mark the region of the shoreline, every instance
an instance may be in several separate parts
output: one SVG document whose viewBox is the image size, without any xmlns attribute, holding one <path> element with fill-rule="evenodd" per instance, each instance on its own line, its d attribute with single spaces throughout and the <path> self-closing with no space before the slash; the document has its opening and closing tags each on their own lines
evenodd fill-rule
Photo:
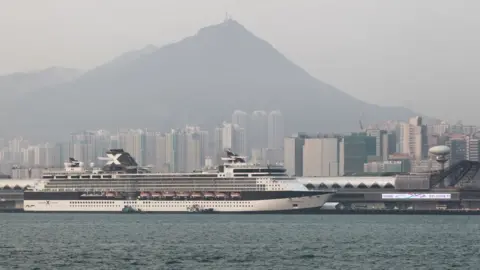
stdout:
<svg viewBox="0 0 480 270">
<path fill-rule="evenodd" d="M 306 214 L 313 215 L 317 214 L 324 215 L 332 215 L 330 214 L 339 215 L 480 215 L 480 210 L 323 210 L 319 209 L 319 210 L 310 211 L 307 213 L 269 212 L 264 213 L 260 212 L 251 213 L 243 212 L 236 213 L 234 212 L 224 212 L 200 213 L 178 212 L 141 212 L 137 213 L 107 212 L 90 212 L 86 211 L 78 212 L 74 211 L 62 212 L 29 212 L 22 209 L 0 209 L 0 213 L 13 213 L 36 214 L 102 214 L 208 214 L 212 215 L 219 214 L 266 214 L 273 215 L 277 214 L 286 215 L 302 215 Z"/>
</svg>

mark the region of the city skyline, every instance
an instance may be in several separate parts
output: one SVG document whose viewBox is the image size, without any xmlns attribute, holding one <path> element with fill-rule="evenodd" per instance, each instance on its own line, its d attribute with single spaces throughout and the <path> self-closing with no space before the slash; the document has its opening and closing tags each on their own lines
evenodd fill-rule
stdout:
<svg viewBox="0 0 480 270">
<path fill-rule="evenodd" d="M 38 144 L 32 144 L 25 138 L 19 136 L 10 140 L 0 139 L 0 164 L 3 172 L 8 171 L 13 166 L 34 167 L 61 167 L 64 161 L 71 157 L 82 161 L 88 166 L 102 166 L 97 157 L 102 157 L 110 149 L 121 148 L 130 153 L 141 166 L 149 166 L 154 172 L 188 172 L 220 164 L 226 148 L 248 157 L 251 162 L 262 164 L 283 163 L 288 172 L 294 175 L 321 176 L 339 176 L 360 173 L 387 172 L 416 172 L 438 168 L 428 151 L 431 146 L 446 145 L 451 148 L 450 163 L 454 163 L 465 159 L 477 162 L 480 156 L 480 142 L 476 134 L 480 132 L 480 127 L 463 125 L 459 122 L 451 125 L 444 121 L 434 125 L 424 125 L 420 117 L 413 117 L 406 121 L 388 121 L 380 125 L 360 127 L 362 130 L 344 134 L 324 133 L 313 134 L 301 133 L 285 136 L 281 128 L 284 124 L 282 113 L 278 111 L 253 111 L 249 113 L 241 110 L 234 110 L 230 122 L 225 121 L 212 131 L 205 130 L 198 126 L 189 125 L 183 128 L 162 132 L 145 129 L 122 129 L 111 132 L 106 130 L 84 131 L 71 133 L 68 142 L 45 142 Z M 278 145 L 278 137 L 282 138 L 281 145 Z"/>
<path fill-rule="evenodd" d="M 232 112 L 232 123 L 224 122 L 212 131 L 208 131 L 198 126 L 191 125 L 178 129 L 171 129 L 165 132 L 155 131 L 148 129 L 120 129 L 116 131 L 100 130 L 87 130 L 71 133 L 69 139 L 62 142 L 54 142 L 33 144 L 23 137 L 16 137 L 10 140 L 0 139 L 0 164 L 35 166 L 45 167 L 60 166 L 68 157 L 72 157 L 83 162 L 87 165 L 92 164 L 99 165 L 98 157 L 102 157 L 108 149 L 121 148 L 128 152 L 136 159 L 138 164 L 152 167 L 158 171 L 186 172 L 201 168 L 209 164 L 217 164 L 224 153 L 224 149 L 230 149 L 247 156 L 252 156 L 252 151 L 257 160 L 262 160 L 261 155 L 272 155 L 272 151 L 262 150 L 268 147 L 268 140 L 277 142 L 279 137 L 283 138 L 283 119 L 279 111 L 271 111 L 276 116 L 269 121 L 275 121 L 274 129 L 268 131 L 269 113 L 262 111 L 254 111 L 250 114 L 240 110 Z M 248 140 L 252 140 L 252 147 L 258 147 L 256 152 L 246 146 Z M 280 160 L 280 147 L 275 152 L 277 156 L 270 158 Z M 246 129 L 252 130 L 253 137 L 248 139 Z M 241 121 L 235 120 L 237 114 L 243 116 Z"/>
</svg>

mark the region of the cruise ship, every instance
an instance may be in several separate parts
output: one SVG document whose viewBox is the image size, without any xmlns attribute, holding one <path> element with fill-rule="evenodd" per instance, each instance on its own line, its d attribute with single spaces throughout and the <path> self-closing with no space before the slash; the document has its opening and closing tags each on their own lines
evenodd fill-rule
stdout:
<svg viewBox="0 0 480 270">
<path fill-rule="evenodd" d="M 107 152 L 106 162 L 102 169 L 85 168 L 83 163 L 71 157 L 62 170 L 45 170 L 41 180 L 24 192 L 24 211 L 29 212 L 121 212 L 126 209 L 132 209 L 143 212 L 162 212 L 169 213 L 192 212 L 249 213 L 306 212 L 320 208 L 334 193 L 327 191 L 310 191 L 294 177 L 288 176 L 284 167 L 277 165 L 260 166 L 246 162 L 246 158 L 227 150 L 223 164 L 213 169 L 206 169 L 189 173 L 151 173 L 149 169 L 139 166 L 131 155 L 121 149 L 113 149 Z"/>
</svg>

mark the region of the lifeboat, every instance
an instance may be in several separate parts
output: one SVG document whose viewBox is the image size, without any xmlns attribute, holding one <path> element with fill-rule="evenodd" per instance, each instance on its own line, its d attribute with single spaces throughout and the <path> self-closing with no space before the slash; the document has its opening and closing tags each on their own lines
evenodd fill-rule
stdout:
<svg viewBox="0 0 480 270">
<path fill-rule="evenodd" d="M 187 192 L 179 192 L 178 194 L 177 192 L 177 197 L 183 197 L 181 198 L 189 197 L 190 194 Z"/>
<path fill-rule="evenodd" d="M 231 193 L 230 195 L 232 199 L 237 199 L 241 197 L 240 194 L 241 193 L 235 192 Z"/>
<path fill-rule="evenodd" d="M 164 191 L 163 196 L 167 198 L 171 198 L 176 196 L 175 192 L 165 192 Z"/>
<path fill-rule="evenodd" d="M 195 199 L 203 197 L 202 196 L 202 194 L 198 192 L 193 192 L 190 196 L 190 197 Z"/>
<path fill-rule="evenodd" d="M 214 193 L 210 192 L 205 192 L 204 195 L 204 197 L 208 199 L 209 198 L 213 198 L 214 197 Z"/>
<path fill-rule="evenodd" d="M 215 196 L 217 198 L 225 198 L 226 197 L 225 193 L 224 193 L 218 192 L 220 193 L 216 193 Z"/>
<path fill-rule="evenodd" d="M 158 198 L 162 195 L 158 192 L 153 192 L 151 195 L 152 198 Z"/>
<path fill-rule="evenodd" d="M 150 197 L 150 193 L 146 192 L 141 192 L 140 195 L 141 198 L 149 198 Z"/>
<path fill-rule="evenodd" d="M 113 192 L 109 192 L 105 193 L 105 196 L 111 198 L 111 197 L 115 197 L 115 193 Z"/>
</svg>

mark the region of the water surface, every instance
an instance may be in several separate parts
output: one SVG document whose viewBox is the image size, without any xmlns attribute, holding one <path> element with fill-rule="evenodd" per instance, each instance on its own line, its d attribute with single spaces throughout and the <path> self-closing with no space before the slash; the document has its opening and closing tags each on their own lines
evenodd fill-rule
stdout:
<svg viewBox="0 0 480 270">
<path fill-rule="evenodd" d="M 480 269 L 480 235 L 479 230 L 480 216 L 464 216 L 310 215 L 269 215 L 145 214 L 51 214 L 0 213 L 0 269 L 276 269 Z"/>
</svg>

